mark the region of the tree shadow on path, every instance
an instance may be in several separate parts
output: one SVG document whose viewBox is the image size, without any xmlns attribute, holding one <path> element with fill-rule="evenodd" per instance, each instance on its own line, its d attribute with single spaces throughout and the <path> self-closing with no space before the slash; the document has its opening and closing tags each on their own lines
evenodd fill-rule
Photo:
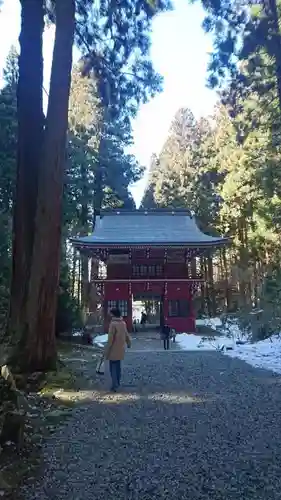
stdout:
<svg viewBox="0 0 281 500">
<path fill-rule="evenodd" d="M 22 493 L 24 500 L 43 499 L 63 500 L 94 499 L 202 499 L 231 500 L 280 499 L 281 484 L 281 454 L 279 445 L 281 437 L 281 398 L 279 384 L 268 384 L 271 379 L 277 382 L 280 378 L 262 370 L 255 370 L 244 363 L 215 353 L 197 353 L 147 354 L 142 357 L 134 353 L 128 355 L 124 368 L 123 387 L 117 395 L 108 393 L 106 379 L 96 383 L 86 404 L 77 408 L 68 423 L 47 442 L 44 451 L 45 465 L 37 482 L 26 486 Z"/>
</svg>

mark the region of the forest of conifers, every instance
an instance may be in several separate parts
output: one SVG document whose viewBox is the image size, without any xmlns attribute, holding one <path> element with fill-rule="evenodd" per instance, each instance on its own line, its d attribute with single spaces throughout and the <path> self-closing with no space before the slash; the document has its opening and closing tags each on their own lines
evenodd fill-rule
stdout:
<svg viewBox="0 0 281 500">
<path fill-rule="evenodd" d="M 7 60 L 0 97 L 0 325 L 2 335 L 13 347 L 14 353 L 27 352 L 27 367 L 46 368 L 55 355 L 54 331 L 79 325 L 81 304 L 75 292 L 75 276 L 84 272 L 67 242 L 71 236 L 87 234 L 92 230 L 95 214 L 102 207 L 135 207 L 129 186 L 142 177 L 143 169 L 128 151 L 132 143 L 132 120 L 141 104 L 161 91 L 162 79 L 154 70 L 149 56 L 151 23 L 154 16 L 171 8 L 169 1 L 154 2 L 122 0 L 113 16 L 111 2 L 101 2 L 93 14 L 91 0 L 67 0 L 64 12 L 60 11 L 59 2 L 48 2 L 46 11 L 43 0 L 22 3 L 21 56 L 12 47 Z M 200 266 L 208 284 L 201 292 L 198 308 L 201 312 L 212 315 L 224 312 L 232 312 L 245 319 L 254 308 L 264 309 L 263 318 L 268 333 L 279 327 L 281 315 L 279 299 L 281 295 L 280 252 L 281 182 L 280 164 L 281 154 L 281 66 L 280 3 L 276 0 L 254 3 L 225 0 L 203 2 L 206 13 L 204 29 L 212 34 L 215 44 L 209 67 L 209 84 L 218 90 L 218 103 L 212 117 L 196 119 L 188 108 L 178 110 L 171 125 L 169 133 L 160 153 L 152 157 L 147 188 L 142 201 L 142 207 L 181 207 L 193 210 L 202 231 L 230 237 L 233 244 L 210 257 L 201 257 Z M 43 110 L 43 69 L 42 38 L 45 24 L 56 23 L 56 40 L 47 112 Z M 70 51 L 75 42 L 81 51 L 80 63 L 73 68 Z M 70 72 L 72 79 L 69 92 Z"/>
<path fill-rule="evenodd" d="M 280 305 L 281 291 L 280 252 L 281 248 L 280 227 L 281 205 L 281 135 L 280 131 L 281 89 L 281 65 L 280 2 L 236 2 L 226 1 L 204 3 L 207 13 L 204 23 L 204 28 L 214 36 L 214 51 L 210 58 L 209 71 L 209 85 L 218 89 L 218 102 L 212 117 L 197 120 L 189 109 L 180 109 L 175 116 L 165 143 L 159 155 L 155 155 L 151 160 L 149 183 L 142 202 L 144 207 L 187 207 L 193 211 L 202 230 L 212 235 L 219 234 L 231 238 L 231 246 L 216 253 L 213 259 L 202 257 L 200 263 L 201 271 L 208 284 L 201 294 L 198 307 L 203 313 L 214 314 L 225 312 L 235 313 L 246 326 L 253 312 L 264 311 L 258 316 L 263 326 L 262 330 L 266 336 L 280 327 L 281 315 Z"/>
</svg>

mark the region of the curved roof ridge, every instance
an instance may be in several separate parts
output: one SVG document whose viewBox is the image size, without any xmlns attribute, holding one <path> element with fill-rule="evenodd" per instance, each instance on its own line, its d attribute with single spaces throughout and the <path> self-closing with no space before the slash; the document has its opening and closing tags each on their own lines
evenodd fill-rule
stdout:
<svg viewBox="0 0 281 500">
<path fill-rule="evenodd" d="M 108 211 L 96 219 L 96 224 L 93 233 L 87 236 L 72 239 L 72 242 L 77 245 L 88 245 L 96 247 L 100 246 L 104 247 L 109 246 L 164 246 L 186 246 L 211 247 L 227 243 L 229 239 L 218 236 L 211 236 L 202 232 L 197 225 L 195 218 L 191 216 L 187 211 L 169 211 L 158 209 L 158 211 L 128 211 L 124 210 Z"/>
<path fill-rule="evenodd" d="M 130 215 L 134 216 L 143 215 L 184 215 L 188 216 L 192 219 L 192 214 L 189 209 L 177 208 L 158 208 L 144 209 L 144 208 L 132 210 L 121 208 L 115 209 L 105 209 L 101 210 L 100 214 L 101 218 L 104 215 Z"/>
</svg>

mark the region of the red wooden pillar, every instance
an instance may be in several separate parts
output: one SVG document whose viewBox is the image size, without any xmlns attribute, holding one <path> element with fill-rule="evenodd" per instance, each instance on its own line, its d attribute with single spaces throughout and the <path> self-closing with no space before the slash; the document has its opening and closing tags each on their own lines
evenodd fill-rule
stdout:
<svg viewBox="0 0 281 500">
<path fill-rule="evenodd" d="M 193 296 L 195 291 L 196 291 L 198 284 L 194 283 L 195 284 L 190 284 L 189 289 L 190 307 L 190 316 L 191 332 L 196 332 L 196 318 L 193 301 Z"/>
<path fill-rule="evenodd" d="M 107 333 L 110 320 L 108 312 L 108 302 L 110 294 L 110 291 L 108 286 L 109 284 L 105 281 L 104 287 L 103 304 L 103 325 L 104 333 Z"/>
<path fill-rule="evenodd" d="M 128 315 L 126 319 L 127 328 L 129 332 L 132 332 L 133 328 L 132 308 L 132 287 L 131 282 L 129 282 L 128 287 Z"/>
<path fill-rule="evenodd" d="M 164 289 L 163 304 L 163 308 L 164 324 L 168 324 L 169 320 L 168 315 L 169 315 L 169 311 L 168 294 L 168 286 L 166 281 L 164 284 Z"/>
</svg>

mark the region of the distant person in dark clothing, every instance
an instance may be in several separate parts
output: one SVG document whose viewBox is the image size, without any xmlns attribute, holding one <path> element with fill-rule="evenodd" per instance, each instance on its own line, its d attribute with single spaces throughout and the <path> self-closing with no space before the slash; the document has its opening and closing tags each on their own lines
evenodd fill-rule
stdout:
<svg viewBox="0 0 281 500">
<path fill-rule="evenodd" d="M 162 338 L 164 342 L 164 350 L 169 350 L 170 346 L 170 334 L 171 330 L 169 326 L 165 324 L 162 329 Z"/>
<path fill-rule="evenodd" d="M 147 314 L 144 312 L 142 312 L 141 315 L 141 319 L 140 323 L 141 325 L 145 325 L 147 321 Z"/>
<path fill-rule="evenodd" d="M 137 321 L 135 318 L 133 321 L 133 332 L 135 332 L 136 334 L 137 330 Z"/>
</svg>

